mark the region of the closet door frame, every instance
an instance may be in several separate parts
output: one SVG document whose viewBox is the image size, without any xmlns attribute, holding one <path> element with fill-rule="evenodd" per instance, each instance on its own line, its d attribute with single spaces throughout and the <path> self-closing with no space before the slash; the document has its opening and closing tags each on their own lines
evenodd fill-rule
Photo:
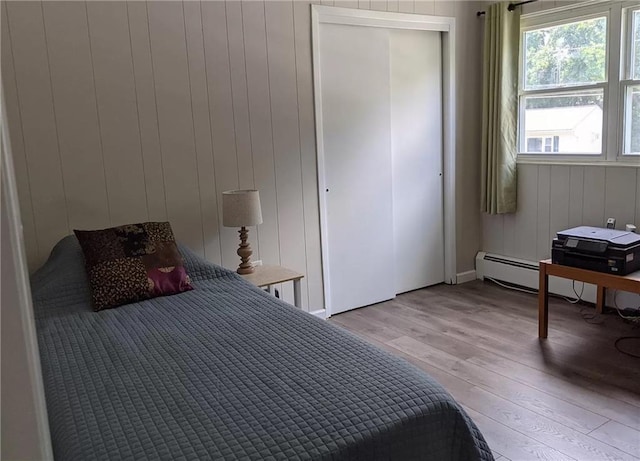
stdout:
<svg viewBox="0 0 640 461">
<path fill-rule="evenodd" d="M 323 141 L 322 98 L 319 38 L 321 24 L 338 24 L 371 27 L 432 31 L 441 33 L 442 43 L 443 138 L 443 157 L 444 245 L 444 264 L 445 284 L 456 284 L 456 220 L 455 197 L 455 30 L 455 18 L 445 17 L 351 9 L 318 5 L 311 5 L 312 25 L 313 69 L 319 201 L 322 250 L 322 262 L 325 308 L 325 314 L 327 318 L 332 315 L 329 259 L 325 170 L 325 155 Z"/>
</svg>

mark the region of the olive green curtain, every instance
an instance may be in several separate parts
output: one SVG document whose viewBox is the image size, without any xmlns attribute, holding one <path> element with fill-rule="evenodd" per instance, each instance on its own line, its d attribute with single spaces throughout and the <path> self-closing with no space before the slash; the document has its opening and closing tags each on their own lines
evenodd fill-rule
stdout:
<svg viewBox="0 0 640 461">
<path fill-rule="evenodd" d="M 488 6 L 485 19 L 483 69 L 482 158 L 482 211 L 491 214 L 511 213 L 516 211 L 517 197 L 517 170 L 516 166 L 517 146 L 518 75 L 519 31 L 520 16 L 518 10 L 508 11 L 508 3 L 498 3 Z"/>
</svg>

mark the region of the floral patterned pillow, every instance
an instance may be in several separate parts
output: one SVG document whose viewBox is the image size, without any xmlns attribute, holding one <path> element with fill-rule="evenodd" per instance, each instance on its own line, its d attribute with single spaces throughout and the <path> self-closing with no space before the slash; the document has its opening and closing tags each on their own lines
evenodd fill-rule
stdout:
<svg viewBox="0 0 640 461">
<path fill-rule="evenodd" d="M 91 231 L 74 230 L 84 253 L 86 269 L 91 287 L 94 310 L 97 311 L 151 298 L 179 293 L 193 289 L 183 264 L 183 259 L 177 247 L 171 227 L 168 222 L 147 222 Z"/>
</svg>

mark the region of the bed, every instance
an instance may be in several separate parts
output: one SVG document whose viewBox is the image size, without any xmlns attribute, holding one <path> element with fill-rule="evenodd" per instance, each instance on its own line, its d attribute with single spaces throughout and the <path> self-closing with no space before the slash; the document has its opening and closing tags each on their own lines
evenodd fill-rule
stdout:
<svg viewBox="0 0 640 461">
<path fill-rule="evenodd" d="M 73 235 L 58 242 L 46 264 L 31 277 L 34 307 L 53 448 L 56 460 L 230 459 L 265 460 L 376 460 L 381 459 L 493 460 L 485 440 L 469 417 L 443 388 L 417 368 L 324 321 L 303 312 L 254 287 L 232 272 L 204 261 L 182 246 L 181 250 L 195 289 L 178 295 L 156 298 L 94 313 L 80 249 Z"/>
</svg>

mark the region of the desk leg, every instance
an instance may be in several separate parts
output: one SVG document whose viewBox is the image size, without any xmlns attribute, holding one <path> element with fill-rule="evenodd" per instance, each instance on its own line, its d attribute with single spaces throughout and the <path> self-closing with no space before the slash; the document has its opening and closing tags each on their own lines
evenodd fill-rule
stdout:
<svg viewBox="0 0 640 461">
<path fill-rule="evenodd" d="M 539 270 L 539 291 L 538 295 L 539 321 L 539 338 L 547 338 L 548 332 L 548 299 L 549 295 L 548 290 L 548 276 L 546 270 L 546 263 L 540 263 Z"/>
<path fill-rule="evenodd" d="M 294 305 L 299 308 L 302 308 L 301 289 L 301 281 L 302 280 L 298 279 L 293 281 L 294 299 Z"/>
<path fill-rule="evenodd" d="M 597 288 L 597 294 L 596 311 L 598 314 L 602 314 L 603 312 L 605 300 L 605 287 L 603 286 L 598 285 Z"/>
</svg>

